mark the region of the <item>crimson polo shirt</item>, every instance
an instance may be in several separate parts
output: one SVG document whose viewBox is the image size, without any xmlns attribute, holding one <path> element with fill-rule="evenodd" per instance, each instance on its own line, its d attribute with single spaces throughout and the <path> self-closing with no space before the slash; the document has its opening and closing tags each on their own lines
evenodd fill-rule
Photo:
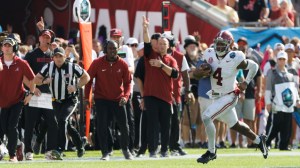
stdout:
<svg viewBox="0 0 300 168">
<path fill-rule="evenodd" d="M 0 107 L 3 108 L 7 108 L 21 101 L 24 97 L 25 90 L 23 84 L 23 76 L 26 76 L 29 80 L 33 80 L 35 76 L 33 72 L 26 61 L 21 59 L 18 56 L 14 56 L 12 64 L 8 67 L 4 62 L 4 58 L 0 57 L 3 64 L 3 69 L 0 73 Z"/>
<path fill-rule="evenodd" d="M 173 86 L 173 90 L 174 98 L 176 102 L 177 103 L 181 103 L 181 96 L 180 92 L 181 94 L 182 82 L 182 71 L 181 73 L 183 59 L 184 55 L 181 53 L 177 51 L 173 51 L 172 54 L 172 55 L 176 61 L 178 65 L 179 72 L 178 74 L 178 78 L 172 80 L 174 80 Z"/>
<path fill-rule="evenodd" d="M 85 87 L 85 99 L 89 98 L 90 94 L 90 90 L 93 82 L 93 78 L 95 78 L 95 84 L 94 99 L 102 99 L 114 101 L 119 102 L 122 97 L 125 97 L 127 101 L 130 94 L 132 77 L 128 69 L 128 66 L 126 62 L 118 57 L 117 61 L 113 63 L 108 62 L 105 56 L 95 59 L 92 63 L 90 67 L 87 72 L 90 76 L 91 80 L 89 82 Z"/>
<path fill-rule="evenodd" d="M 153 96 L 166 102 L 170 104 L 172 104 L 172 100 L 173 82 L 172 78 L 165 73 L 161 68 L 156 67 L 152 67 L 149 62 L 150 59 L 158 59 L 162 60 L 164 64 L 171 67 L 176 69 L 178 72 L 178 68 L 176 60 L 171 56 L 167 54 L 163 56 L 161 56 L 153 50 L 151 49 L 152 51 L 148 54 L 150 55 L 146 55 L 148 53 L 145 53 L 145 74 L 144 91 L 144 96 Z M 151 47 L 150 43 L 145 43 L 145 50 L 149 52 L 149 47 Z"/>
</svg>

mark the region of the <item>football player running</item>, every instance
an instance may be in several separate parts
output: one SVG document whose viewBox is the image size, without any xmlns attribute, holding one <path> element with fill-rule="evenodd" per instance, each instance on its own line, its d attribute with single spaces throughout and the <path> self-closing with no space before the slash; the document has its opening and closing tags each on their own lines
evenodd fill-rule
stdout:
<svg viewBox="0 0 300 168">
<path fill-rule="evenodd" d="M 200 78 L 210 76 L 212 89 L 207 93 L 210 98 L 214 99 L 214 101 L 204 112 L 202 118 L 208 139 L 208 151 L 196 160 L 196 161 L 204 164 L 212 160 L 216 159 L 216 149 L 215 145 L 216 129 L 213 121 L 217 119 L 227 124 L 230 128 L 251 139 L 261 151 L 265 160 L 269 154 L 265 143 L 267 138 L 265 135 L 256 135 L 245 123 L 238 121 L 237 115 L 235 109 L 238 99 L 239 93 L 244 91 L 249 83 L 254 77 L 259 67 L 254 61 L 246 59 L 244 54 L 240 51 L 231 51 L 234 41 L 232 34 L 228 31 L 220 31 L 214 39 L 214 48 L 209 48 L 205 51 L 203 56 L 205 61 L 212 67 L 212 71 L 206 70 L 201 67 L 194 72 L 194 75 Z M 249 70 L 248 74 L 244 82 L 237 84 L 236 77 L 239 68 Z"/>
</svg>

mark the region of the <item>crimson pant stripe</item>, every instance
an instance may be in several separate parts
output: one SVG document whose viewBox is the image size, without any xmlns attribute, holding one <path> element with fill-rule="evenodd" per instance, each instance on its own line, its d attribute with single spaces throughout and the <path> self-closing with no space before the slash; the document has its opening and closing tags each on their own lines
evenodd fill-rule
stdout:
<svg viewBox="0 0 300 168">
<path fill-rule="evenodd" d="M 220 110 L 211 117 L 211 119 L 213 119 L 218 115 L 225 111 L 225 109 L 232 105 L 233 103 L 234 105 L 235 100 L 236 102 L 237 96 L 235 96 L 235 97 L 232 102 L 231 102 L 227 104 Z"/>
</svg>

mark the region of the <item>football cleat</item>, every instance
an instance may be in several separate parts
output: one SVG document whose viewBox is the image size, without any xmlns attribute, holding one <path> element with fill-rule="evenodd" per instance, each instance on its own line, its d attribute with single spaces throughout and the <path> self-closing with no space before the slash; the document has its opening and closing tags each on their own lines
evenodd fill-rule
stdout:
<svg viewBox="0 0 300 168">
<path fill-rule="evenodd" d="M 197 160 L 198 163 L 202 163 L 205 164 L 212 160 L 216 159 L 217 157 L 216 153 L 211 153 L 209 150 L 199 158 Z"/>
<path fill-rule="evenodd" d="M 268 156 L 268 149 L 266 144 L 267 136 L 265 135 L 260 135 L 260 137 L 259 137 L 261 141 L 260 142 L 257 146 L 257 148 L 259 148 L 262 153 L 264 158 L 266 159 Z"/>
</svg>

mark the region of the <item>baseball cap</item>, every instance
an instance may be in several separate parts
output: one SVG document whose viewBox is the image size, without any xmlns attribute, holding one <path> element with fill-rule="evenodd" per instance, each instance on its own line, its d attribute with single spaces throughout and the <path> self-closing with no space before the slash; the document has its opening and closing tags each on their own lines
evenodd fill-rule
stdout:
<svg viewBox="0 0 300 168">
<path fill-rule="evenodd" d="M 15 33 L 12 33 L 7 36 L 8 37 L 13 39 L 19 44 L 21 44 L 21 39 L 19 34 Z"/>
<path fill-rule="evenodd" d="M 158 40 L 161 36 L 161 34 L 159 33 L 154 33 L 151 37 L 151 39 Z"/>
<path fill-rule="evenodd" d="M 142 42 L 138 44 L 137 51 L 138 51 L 144 48 L 144 42 Z"/>
<path fill-rule="evenodd" d="M 277 53 L 277 59 L 283 58 L 287 60 L 288 58 L 287 53 L 285 51 L 281 51 Z"/>
<path fill-rule="evenodd" d="M 163 37 L 169 40 L 170 42 L 170 40 L 174 40 L 174 37 L 171 32 L 165 32 L 160 36 Z"/>
<path fill-rule="evenodd" d="M 278 49 L 276 48 L 282 47 L 284 50 L 284 45 L 281 43 L 276 43 L 274 46 L 274 50 Z"/>
<path fill-rule="evenodd" d="M 237 42 L 237 43 L 241 41 L 246 42 L 244 43 L 248 44 L 247 38 L 246 37 L 242 37 L 238 39 Z"/>
<path fill-rule="evenodd" d="M 121 38 L 122 34 L 122 31 L 120 29 L 114 28 L 115 29 L 111 29 L 110 34 L 111 38 L 113 36 L 120 36 Z"/>
<path fill-rule="evenodd" d="M 53 56 L 57 54 L 58 54 L 62 56 L 66 55 L 65 54 L 65 50 L 61 47 L 56 47 L 58 48 L 55 48 L 53 52 Z"/>
<path fill-rule="evenodd" d="M 284 48 L 285 48 L 285 50 L 291 49 L 291 50 L 295 51 L 295 48 L 293 44 L 291 43 L 287 43 L 289 44 L 286 44 Z"/>
<path fill-rule="evenodd" d="M 128 38 L 126 42 L 126 44 L 130 44 L 128 45 L 134 44 L 138 44 L 138 40 L 135 38 Z"/>
<path fill-rule="evenodd" d="M 46 35 L 50 37 L 51 38 L 52 37 L 52 33 L 48 30 L 43 30 L 40 34 L 40 36 Z"/>
<path fill-rule="evenodd" d="M 196 46 L 200 46 L 199 45 L 194 36 L 190 35 L 188 35 L 184 40 L 184 47 L 185 49 L 188 45 L 192 44 L 195 44 Z"/>
<path fill-rule="evenodd" d="M 172 31 L 167 31 L 169 32 L 164 32 L 161 36 L 161 37 L 166 38 L 169 42 L 170 47 L 175 47 L 176 43 L 176 42 L 174 35 L 170 32 Z"/>
<path fill-rule="evenodd" d="M 5 44 L 10 44 L 12 46 L 16 45 L 15 44 L 14 40 L 11 38 L 5 38 L 2 42 L 3 46 Z"/>
</svg>

